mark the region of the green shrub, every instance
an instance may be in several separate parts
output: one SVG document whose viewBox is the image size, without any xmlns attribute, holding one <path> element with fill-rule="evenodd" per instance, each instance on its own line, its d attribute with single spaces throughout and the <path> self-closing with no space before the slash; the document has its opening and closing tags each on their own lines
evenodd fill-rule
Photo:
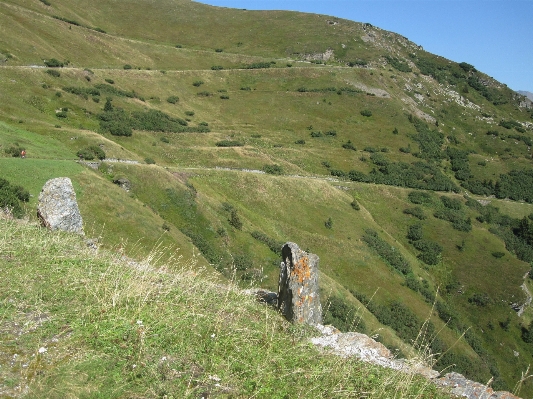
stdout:
<svg viewBox="0 0 533 399">
<path fill-rule="evenodd" d="M 175 104 L 179 102 L 179 97 L 174 95 L 173 96 L 169 96 L 166 100 L 168 103 Z"/>
<path fill-rule="evenodd" d="M 337 134 L 336 130 L 329 130 L 324 133 L 326 136 L 335 137 L 337 136 Z"/>
<path fill-rule="evenodd" d="M 61 118 L 67 118 L 68 115 L 66 111 L 59 111 L 57 112 L 56 113 L 56 117 Z"/>
<path fill-rule="evenodd" d="M 148 157 L 144 159 L 145 163 L 148 164 L 154 164 L 156 163 L 154 159 L 149 157 Z"/>
<path fill-rule="evenodd" d="M 333 222 L 331 217 L 329 217 L 325 222 L 324 224 L 327 229 L 332 229 L 333 227 Z"/>
<path fill-rule="evenodd" d="M 193 86 L 198 87 L 202 85 L 203 83 L 204 85 L 204 81 L 200 80 L 196 80 L 198 81 L 194 81 L 192 84 Z"/>
<path fill-rule="evenodd" d="M 505 253 L 503 252 L 492 252 L 492 256 L 498 259 L 503 257 L 504 255 L 505 257 Z"/>
<path fill-rule="evenodd" d="M 63 63 L 58 60 L 54 58 L 50 58 L 52 59 L 46 60 L 45 59 L 44 64 L 48 67 L 52 68 L 56 68 L 63 67 L 64 65 L 64 63 Z"/>
<path fill-rule="evenodd" d="M 128 70 L 132 69 L 132 66 L 129 64 L 125 64 L 123 67 L 124 70 Z"/>
<path fill-rule="evenodd" d="M 372 112 L 369 110 L 366 109 L 361 111 L 360 112 L 361 115 L 366 117 L 370 117 L 372 116 Z"/>
<path fill-rule="evenodd" d="M 11 184 L 10 182 L 0 177 L 0 210 L 8 210 L 14 217 L 19 218 L 24 215 L 24 210 L 20 202 L 28 202 L 30 197 L 30 193 L 21 186 Z"/>
<path fill-rule="evenodd" d="M 110 84 L 114 84 L 114 80 L 109 78 L 106 78 L 105 81 Z"/>
<path fill-rule="evenodd" d="M 406 214 L 411 215 L 419 219 L 419 220 L 423 220 L 427 218 L 422 208 L 417 206 L 418 207 L 408 208 L 404 209 L 403 213 Z"/>
<path fill-rule="evenodd" d="M 225 69 L 221 66 L 217 65 L 213 66 L 212 65 L 211 70 L 221 70 Z"/>
<path fill-rule="evenodd" d="M 323 137 L 323 135 L 321 131 L 312 131 L 310 134 L 311 137 L 316 138 Z"/>
<path fill-rule="evenodd" d="M 160 140 L 161 142 L 166 143 L 170 143 L 170 141 L 167 137 L 163 136 L 160 138 Z"/>
<path fill-rule="evenodd" d="M 230 213 L 230 217 L 228 220 L 229 223 L 238 230 L 242 230 L 243 224 L 239 217 L 236 209 L 232 209 Z"/>
<path fill-rule="evenodd" d="M 360 206 L 356 200 L 355 199 L 351 202 L 350 206 L 351 204 L 352 209 L 356 210 L 360 210 Z"/>
<path fill-rule="evenodd" d="M 218 53 L 223 52 L 223 49 L 221 48 L 216 48 L 215 51 L 216 52 Z"/>
<path fill-rule="evenodd" d="M 406 275 L 412 272 L 410 264 L 401 254 L 398 250 L 387 243 L 386 241 L 382 240 L 374 230 L 366 229 L 362 239 L 371 248 L 375 250 L 387 263 L 401 274 Z"/>
<path fill-rule="evenodd" d="M 409 201 L 415 204 L 422 204 L 427 205 L 432 203 L 432 197 L 430 194 L 423 191 L 411 191 L 408 195 L 408 197 Z"/>
<path fill-rule="evenodd" d="M 59 71 L 55 70 L 48 69 L 46 72 L 48 74 L 54 77 L 60 77 L 61 75 Z"/>
<path fill-rule="evenodd" d="M 79 150 L 76 154 L 77 156 L 86 160 L 91 160 L 96 158 L 101 160 L 105 159 L 106 155 L 105 153 L 99 146 L 95 145 L 90 145 L 92 146 L 89 146 Z"/>
<path fill-rule="evenodd" d="M 418 224 L 414 225 L 412 225 L 408 227 L 408 229 L 407 238 L 412 241 L 417 241 L 422 239 L 423 238 L 422 225 Z"/>
<path fill-rule="evenodd" d="M 273 165 L 264 165 L 262 169 L 264 172 L 269 174 L 276 175 L 281 175 L 283 174 L 283 170 L 282 167 L 276 164 L 271 164 Z"/>
<path fill-rule="evenodd" d="M 194 116 L 195 114 L 195 112 L 193 111 L 185 111 L 185 114 L 188 116 Z"/>
<path fill-rule="evenodd" d="M 253 231 L 251 234 L 252 237 L 257 240 L 267 245 L 271 251 L 280 256 L 281 256 L 281 250 L 285 242 L 276 240 L 270 237 L 265 234 L 258 231 Z"/>
<path fill-rule="evenodd" d="M 200 96 L 207 97 L 211 96 L 211 93 L 207 91 L 201 91 L 203 92 L 198 92 L 197 95 Z"/>
<path fill-rule="evenodd" d="M 244 143 L 241 142 L 236 140 L 221 140 L 223 141 L 218 141 L 215 145 L 218 147 L 239 147 L 244 146 Z"/>
<path fill-rule="evenodd" d="M 223 94 L 225 95 L 220 95 L 220 99 L 226 100 L 230 98 L 229 95 Z"/>
<path fill-rule="evenodd" d="M 356 147 L 352 144 L 350 140 L 349 139 L 347 143 L 342 144 L 342 148 L 351 150 L 356 151 L 357 151 Z"/>
<path fill-rule="evenodd" d="M 301 139 L 298 140 L 297 141 L 296 139 L 295 144 L 304 145 L 306 143 L 305 140 Z"/>
</svg>

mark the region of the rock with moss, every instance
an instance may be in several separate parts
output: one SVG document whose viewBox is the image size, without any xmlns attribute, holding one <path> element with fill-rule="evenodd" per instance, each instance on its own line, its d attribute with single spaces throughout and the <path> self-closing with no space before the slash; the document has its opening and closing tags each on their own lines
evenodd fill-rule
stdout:
<svg viewBox="0 0 533 399">
<path fill-rule="evenodd" d="M 65 177 L 48 180 L 45 184 L 39 196 L 39 201 L 37 209 L 37 216 L 42 226 L 54 230 L 60 230 L 84 235 L 82 217 L 79 210 L 74 189 L 71 180 Z"/>
<path fill-rule="evenodd" d="M 282 247 L 282 260 L 279 280 L 277 305 L 282 314 L 291 322 L 313 324 L 318 324 L 322 323 L 322 310 L 319 297 L 318 270 L 319 259 L 317 255 L 308 253 L 300 249 L 296 243 L 288 242 Z"/>
</svg>

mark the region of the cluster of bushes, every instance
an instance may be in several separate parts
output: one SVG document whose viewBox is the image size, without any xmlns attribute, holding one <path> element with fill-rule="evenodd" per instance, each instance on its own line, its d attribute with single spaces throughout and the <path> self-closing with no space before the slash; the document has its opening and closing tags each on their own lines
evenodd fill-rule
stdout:
<svg viewBox="0 0 533 399">
<path fill-rule="evenodd" d="M 349 61 L 347 64 L 348 66 L 353 67 L 359 66 L 360 67 L 364 67 L 368 65 L 368 62 L 365 60 L 360 59 L 353 61 Z"/>
<path fill-rule="evenodd" d="M 8 210 L 14 217 L 19 218 L 24 215 L 24 211 L 23 207 L 21 203 L 29 201 L 30 195 L 28 191 L 21 186 L 11 184 L 7 179 L 0 178 L 0 210 Z"/>
<path fill-rule="evenodd" d="M 459 231 L 467 232 L 471 231 L 472 227 L 471 223 L 471 219 L 465 217 L 464 212 L 458 210 L 447 208 L 442 209 L 438 210 L 434 213 L 434 217 L 443 220 L 449 221 L 452 225 L 453 228 Z"/>
<path fill-rule="evenodd" d="M 379 167 L 374 169 L 368 174 L 354 170 L 349 171 L 348 173 L 338 170 L 330 170 L 330 173 L 335 176 L 347 178 L 353 181 L 382 184 L 395 186 L 437 191 L 451 191 L 458 192 L 459 188 L 445 175 L 441 171 L 438 167 L 424 162 L 417 162 L 413 164 L 409 164 L 401 162 L 394 163 L 388 161 L 382 154 L 374 153 L 371 157 L 372 162 Z"/>
<path fill-rule="evenodd" d="M 77 156 L 86 160 L 100 159 L 101 160 L 105 159 L 106 155 L 102 148 L 99 147 L 101 146 L 96 145 L 93 145 L 89 146 L 79 150 L 76 154 Z"/>
<path fill-rule="evenodd" d="M 467 81 L 469 86 L 473 88 L 477 91 L 484 97 L 495 105 L 500 105 L 505 104 L 509 101 L 504 97 L 502 91 L 495 88 L 489 87 L 483 83 L 481 79 L 477 75 L 473 75 L 468 77 Z"/>
<path fill-rule="evenodd" d="M 469 153 L 468 151 L 456 149 L 457 148 L 448 147 L 445 153 L 451 163 L 452 169 L 455 173 L 455 178 L 461 181 L 466 181 L 472 177 L 472 176 L 468 160 Z"/>
<path fill-rule="evenodd" d="M 82 24 L 75 20 L 73 20 L 55 15 L 51 17 L 58 20 L 60 20 L 69 24 L 82 27 L 100 32 L 101 33 L 106 33 L 103 29 L 96 27 L 87 26 Z M 47 5 L 51 5 L 50 3 L 45 0 L 40 0 Z"/>
<path fill-rule="evenodd" d="M 296 89 L 297 92 L 306 93 L 304 92 L 317 93 L 332 93 L 343 94 L 341 93 L 356 94 L 361 93 L 364 91 L 350 87 L 343 87 L 337 88 L 337 87 L 315 88 L 308 88 L 303 86 Z"/>
<path fill-rule="evenodd" d="M 94 88 L 72 87 L 63 87 L 62 90 L 66 92 L 80 96 L 84 98 L 84 99 L 88 99 L 88 96 L 100 96 L 101 93 L 98 89 Z"/>
<path fill-rule="evenodd" d="M 175 95 L 171 96 L 169 96 L 166 101 L 171 104 L 175 104 L 179 102 L 179 97 Z"/>
<path fill-rule="evenodd" d="M 419 223 L 408 227 L 407 237 L 412 245 L 421 253 L 417 256 L 420 260 L 428 265 L 437 265 L 440 261 L 443 248 L 438 244 L 429 240 L 423 239 L 423 234 L 422 227 Z"/>
<path fill-rule="evenodd" d="M 403 72 L 412 72 L 412 70 L 406 62 L 393 57 L 387 56 L 385 56 L 385 57 L 390 65 L 397 70 Z"/>
<path fill-rule="evenodd" d="M 101 83 L 103 84 L 97 84 L 94 86 L 96 90 L 100 90 L 100 91 L 109 95 L 120 97 L 135 98 L 141 99 L 142 101 L 142 98 L 138 96 L 135 92 L 136 91 L 127 91 L 116 88 L 116 87 L 109 84 L 105 84 Z"/>
<path fill-rule="evenodd" d="M 443 158 L 442 149 L 444 142 L 444 135 L 436 130 L 431 130 L 427 124 L 418 118 L 412 115 L 409 115 L 409 120 L 414 126 L 417 132 L 418 133 L 412 137 L 419 145 L 420 153 L 415 155 L 421 158 L 431 161 L 437 161 Z"/>
<path fill-rule="evenodd" d="M 404 209 L 403 213 L 406 214 L 413 216 L 419 219 L 420 220 L 424 220 L 427 218 L 422 208 L 417 206 L 418 207 L 413 207 Z"/>
<path fill-rule="evenodd" d="M 23 150 L 24 152 L 25 150 L 25 148 L 21 146 L 17 143 L 13 143 L 15 144 L 8 146 L 10 147 L 5 148 L 4 152 L 8 155 L 10 155 L 13 157 L 20 157 Z"/>
<path fill-rule="evenodd" d="M 132 136 L 132 129 L 139 130 L 164 132 L 168 133 L 191 132 L 198 132 L 200 133 L 209 132 L 209 128 L 206 126 L 189 127 L 187 122 L 183 119 L 172 117 L 158 110 L 154 110 L 136 111 L 129 113 L 120 108 L 113 107 L 109 98 L 104 107 L 104 112 L 99 114 L 100 126 L 101 130 L 117 136 Z"/>
<path fill-rule="evenodd" d="M 488 180 L 483 180 L 471 179 L 463 183 L 462 186 L 475 194 L 488 196 L 493 195 L 500 199 L 508 198 L 512 200 L 519 201 L 523 200 L 529 203 L 533 203 L 533 169 L 526 170 L 514 170 L 506 174 L 501 174 L 499 180 L 495 182 Z"/>
<path fill-rule="evenodd" d="M 272 67 L 270 62 L 256 62 L 258 63 L 254 63 L 244 66 L 244 69 L 263 69 Z"/>
<path fill-rule="evenodd" d="M 323 132 L 321 131 L 313 131 L 310 133 L 311 137 L 316 138 L 326 136 L 332 137 L 336 137 L 337 133 L 337 131 L 335 130 L 330 130 L 328 131 Z"/>
<path fill-rule="evenodd" d="M 276 240 L 259 231 L 253 231 L 251 234 L 252 237 L 268 246 L 271 251 L 276 254 L 280 256 L 281 256 L 281 250 L 285 242 Z"/>
<path fill-rule="evenodd" d="M 401 254 L 398 250 L 390 245 L 379 237 L 376 231 L 369 229 L 368 228 L 362 238 L 365 243 L 371 248 L 377 252 L 379 256 L 383 258 L 391 267 L 403 275 L 406 275 L 412 272 L 410 264 Z"/>
<path fill-rule="evenodd" d="M 342 144 L 342 148 L 350 150 L 357 151 L 357 149 L 349 139 L 346 143 Z"/>
<path fill-rule="evenodd" d="M 215 145 L 218 147 L 239 147 L 244 146 L 244 143 L 241 142 L 236 140 L 221 140 L 223 141 L 218 141 Z"/>
</svg>

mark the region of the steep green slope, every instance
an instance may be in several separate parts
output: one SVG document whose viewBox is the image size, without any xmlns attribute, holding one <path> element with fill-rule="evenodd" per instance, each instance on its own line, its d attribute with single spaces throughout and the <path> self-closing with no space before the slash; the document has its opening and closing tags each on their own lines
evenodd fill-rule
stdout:
<svg viewBox="0 0 533 399">
<path fill-rule="evenodd" d="M 365 24 L 308 14 L 221 9 L 184 1 L 110 3 L 98 1 L 87 5 L 67 0 L 45 2 L 21 0 L 0 3 L 0 25 L 7 27 L 0 41 L 0 120 L 0 176 L 26 186 L 34 196 L 28 207 L 32 211 L 38 191 L 47 178 L 65 175 L 73 178 L 90 235 L 103 235 L 103 244 L 131 253 L 147 254 L 156 244 L 181 248 L 184 259 L 196 254 L 228 278 L 234 275 L 241 282 L 276 289 L 280 242 L 293 241 L 319 255 L 324 278 L 323 297 L 334 296 L 331 315 L 336 323 L 350 324 L 357 318 L 349 308 L 366 304 L 359 330 L 380 334 L 385 343 L 410 354 L 414 331 L 434 308 L 431 322 L 437 335 L 432 347 L 442 367 L 452 364 L 472 378 L 486 382 L 492 375 L 497 389 L 511 389 L 528 366 L 527 357 L 533 351 L 528 340 L 530 311 L 519 317 L 511 308 L 527 301 L 521 286 L 530 267 L 532 246 L 528 243 L 533 185 L 531 103 L 466 63 L 460 64 L 429 54 L 400 36 Z M 108 157 L 137 163 L 103 162 L 97 171 L 76 165 L 76 152 L 90 145 L 98 145 Z M 16 146 L 27 148 L 27 160 L 11 158 L 4 150 Z M 133 184 L 129 194 L 110 182 L 125 177 Z M 413 189 L 428 190 L 421 202 L 412 198 Z M 53 58 L 65 66 L 38 68 Z"/>
</svg>

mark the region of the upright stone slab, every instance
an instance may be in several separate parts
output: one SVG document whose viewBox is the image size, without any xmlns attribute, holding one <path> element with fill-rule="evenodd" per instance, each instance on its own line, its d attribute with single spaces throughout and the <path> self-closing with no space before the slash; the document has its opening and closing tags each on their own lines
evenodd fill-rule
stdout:
<svg viewBox="0 0 533 399">
<path fill-rule="evenodd" d="M 82 218 L 77 204 L 76 197 L 72 183 L 70 179 L 65 177 L 48 180 L 45 184 L 39 196 L 39 201 L 37 211 L 37 215 L 41 225 L 52 230 L 60 230 L 84 235 L 83 228 Z"/>
<path fill-rule="evenodd" d="M 281 312 L 289 321 L 294 322 L 312 324 L 320 324 L 322 321 L 322 312 L 319 295 L 318 274 L 318 267 L 319 259 L 317 255 L 313 254 L 309 254 L 299 248 L 297 244 L 289 242 L 282 247 L 282 259 L 278 290 L 278 300 L 277 304 L 278 308 Z"/>
</svg>

